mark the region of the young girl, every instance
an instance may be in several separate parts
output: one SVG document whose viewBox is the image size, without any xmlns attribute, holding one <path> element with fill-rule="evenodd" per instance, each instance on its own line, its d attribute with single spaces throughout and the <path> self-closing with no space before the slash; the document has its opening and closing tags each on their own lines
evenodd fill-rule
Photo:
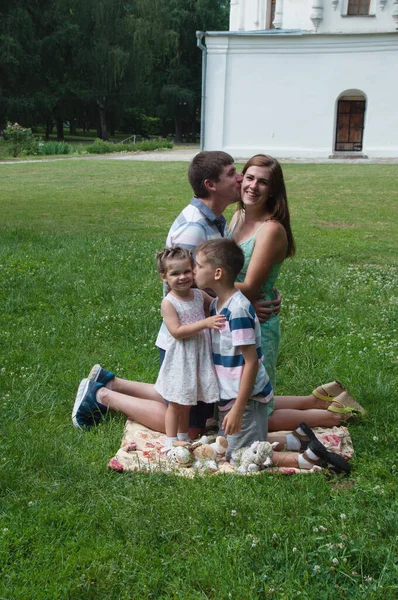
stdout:
<svg viewBox="0 0 398 600">
<path fill-rule="evenodd" d="M 158 271 L 170 291 L 161 303 L 162 316 L 168 331 L 166 354 L 154 388 L 168 403 L 165 419 L 165 424 L 167 439 L 166 448 L 170 449 L 174 441 L 188 441 L 189 410 L 198 402 L 213 403 L 219 401 L 219 390 L 212 359 L 211 343 L 208 329 L 222 329 L 226 318 L 222 315 L 205 318 L 205 312 L 212 299 L 203 291 L 191 288 L 194 282 L 193 271 L 194 264 L 191 251 L 177 247 L 168 248 L 157 254 Z"/>
</svg>

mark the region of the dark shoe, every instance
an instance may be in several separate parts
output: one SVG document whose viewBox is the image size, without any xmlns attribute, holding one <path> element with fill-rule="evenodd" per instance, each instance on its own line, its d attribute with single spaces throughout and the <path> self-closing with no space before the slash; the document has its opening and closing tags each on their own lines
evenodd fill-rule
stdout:
<svg viewBox="0 0 398 600">
<path fill-rule="evenodd" d="M 90 429 L 91 426 L 97 424 L 107 412 L 107 407 L 103 405 L 96 400 L 96 393 L 103 385 L 103 384 L 87 379 L 83 379 L 80 384 L 78 390 L 72 413 L 72 420 L 75 427 L 81 429 Z"/>
<path fill-rule="evenodd" d="M 300 452 L 304 452 L 309 446 L 311 440 L 317 440 L 315 433 L 312 430 L 306 423 L 299 423 L 299 427 L 306 435 L 299 434 L 296 429 L 290 433 L 300 442 Z"/>
<path fill-rule="evenodd" d="M 88 376 L 88 379 L 100 383 L 105 386 L 108 382 L 115 378 L 115 375 L 111 372 L 104 370 L 99 364 L 95 364 L 92 368 Z"/>
<path fill-rule="evenodd" d="M 309 462 L 332 470 L 336 473 L 350 473 L 351 467 L 347 461 L 340 455 L 336 453 L 328 451 L 324 445 L 317 439 L 311 441 L 308 447 L 311 451 L 319 457 L 319 460 L 313 460 L 308 458 L 306 452 L 303 453 L 304 458 Z"/>
</svg>

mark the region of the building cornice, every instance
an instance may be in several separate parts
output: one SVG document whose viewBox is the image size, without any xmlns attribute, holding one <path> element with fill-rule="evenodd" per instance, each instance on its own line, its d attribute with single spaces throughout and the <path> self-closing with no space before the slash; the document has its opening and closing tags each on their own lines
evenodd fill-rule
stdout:
<svg viewBox="0 0 398 600">
<path fill-rule="evenodd" d="M 304 54 L 317 52 L 325 54 L 350 52 L 348 53 L 385 52 L 398 51 L 398 37 L 395 33 L 377 34 L 314 34 L 301 32 L 297 35 L 261 36 L 252 36 L 248 34 L 236 36 L 226 35 L 216 36 L 213 31 L 207 40 L 207 49 L 209 54 L 224 54 L 227 50 L 229 54 L 248 54 L 269 53 Z"/>
</svg>

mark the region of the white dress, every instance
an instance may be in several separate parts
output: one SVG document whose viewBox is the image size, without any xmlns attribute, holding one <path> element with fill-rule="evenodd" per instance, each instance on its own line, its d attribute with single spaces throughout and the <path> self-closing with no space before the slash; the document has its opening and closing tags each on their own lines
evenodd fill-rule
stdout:
<svg viewBox="0 0 398 600">
<path fill-rule="evenodd" d="M 198 401 L 213 403 L 219 401 L 219 390 L 212 358 L 210 331 L 206 329 L 192 337 L 182 340 L 177 340 L 167 331 L 167 350 L 155 386 L 156 391 L 166 400 L 185 405 L 196 405 Z M 194 296 L 193 300 L 182 301 L 169 293 L 164 299 L 173 305 L 178 315 L 181 325 L 194 323 L 205 318 L 203 297 L 201 291 L 193 288 Z"/>
</svg>

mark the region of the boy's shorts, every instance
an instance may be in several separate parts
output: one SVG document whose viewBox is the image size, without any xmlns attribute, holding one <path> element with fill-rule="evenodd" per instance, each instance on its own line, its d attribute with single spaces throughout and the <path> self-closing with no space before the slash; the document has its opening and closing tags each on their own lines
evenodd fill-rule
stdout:
<svg viewBox="0 0 398 600">
<path fill-rule="evenodd" d="M 259 402 L 255 400 L 249 399 L 245 408 L 242 419 L 242 428 L 240 432 L 236 434 L 227 436 L 222 428 L 222 423 L 226 415 L 231 411 L 233 407 L 225 411 L 219 410 L 219 435 L 226 437 L 228 441 L 228 448 L 226 458 L 230 459 L 232 452 L 241 448 L 250 446 L 254 441 L 266 441 L 268 430 L 268 404 Z"/>
<path fill-rule="evenodd" d="M 207 419 L 214 418 L 215 404 L 210 404 L 202 402 L 198 402 L 197 406 L 192 406 L 190 411 L 189 428 L 196 428 L 205 429 Z M 166 352 L 164 349 L 159 348 L 160 366 L 161 368 Z"/>
</svg>

